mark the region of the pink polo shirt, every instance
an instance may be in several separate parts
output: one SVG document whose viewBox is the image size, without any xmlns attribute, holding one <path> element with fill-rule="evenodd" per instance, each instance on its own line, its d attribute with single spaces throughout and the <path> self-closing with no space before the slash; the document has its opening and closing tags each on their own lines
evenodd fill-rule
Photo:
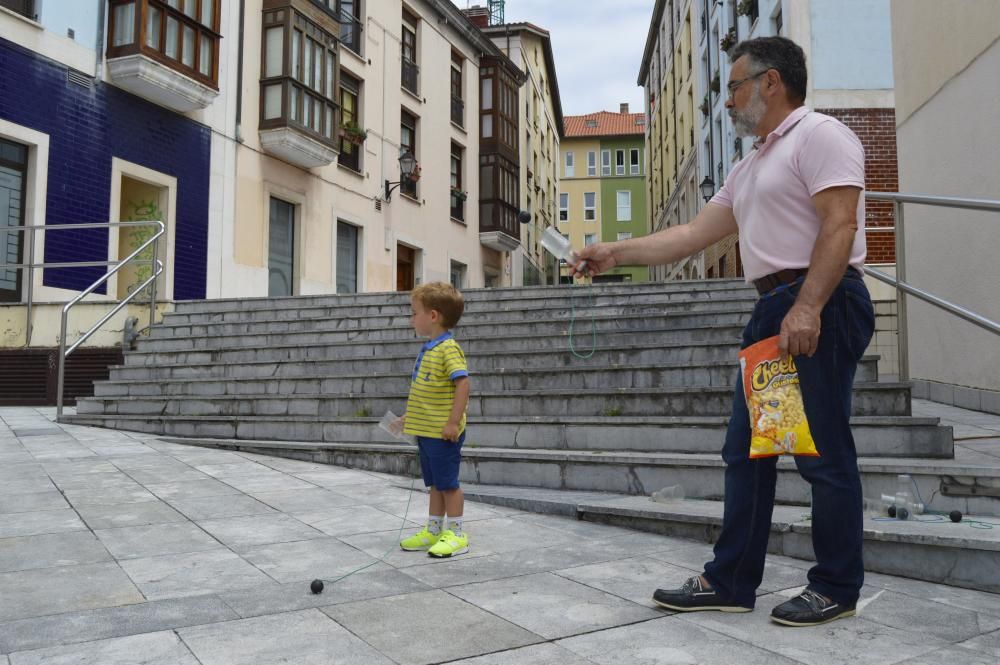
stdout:
<svg viewBox="0 0 1000 665">
<path fill-rule="evenodd" d="M 800 107 L 794 111 L 755 149 L 732 169 L 721 190 L 709 201 L 732 209 L 739 228 L 740 250 L 747 282 L 783 269 L 808 267 L 821 224 L 811 197 L 820 191 L 837 186 L 865 187 L 864 152 L 861 142 L 849 128 L 834 118 Z M 864 197 L 860 196 L 857 209 L 857 230 L 849 259 L 850 265 L 862 271 L 866 253 L 864 222 Z"/>
</svg>

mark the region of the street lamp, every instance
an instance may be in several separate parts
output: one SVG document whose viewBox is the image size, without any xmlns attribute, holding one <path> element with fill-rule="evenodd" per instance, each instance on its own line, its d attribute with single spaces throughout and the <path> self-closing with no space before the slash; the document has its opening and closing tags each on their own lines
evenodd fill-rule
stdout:
<svg viewBox="0 0 1000 665">
<path fill-rule="evenodd" d="M 704 201 L 708 202 L 713 196 L 715 192 L 715 183 L 710 176 L 706 175 L 702 182 L 700 183 L 699 188 Z"/>
<path fill-rule="evenodd" d="M 384 192 L 384 199 L 386 202 L 390 201 L 392 192 L 399 187 L 399 185 L 411 179 L 412 176 L 417 168 L 417 161 L 411 152 L 407 150 L 402 153 L 398 160 L 400 169 L 401 181 L 391 182 L 385 179 Z"/>
</svg>

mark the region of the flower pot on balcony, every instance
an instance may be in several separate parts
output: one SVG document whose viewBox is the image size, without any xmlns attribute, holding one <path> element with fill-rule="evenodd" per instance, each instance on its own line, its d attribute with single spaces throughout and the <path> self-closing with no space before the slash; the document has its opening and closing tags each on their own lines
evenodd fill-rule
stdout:
<svg viewBox="0 0 1000 665">
<path fill-rule="evenodd" d="M 720 47 L 722 51 L 727 52 L 734 46 L 737 44 L 738 40 L 737 32 L 735 27 L 731 27 L 720 41 Z"/>
<path fill-rule="evenodd" d="M 347 123 L 341 126 L 340 133 L 341 136 L 345 141 L 354 145 L 361 145 L 367 139 L 367 130 L 360 128 L 356 123 Z"/>
<path fill-rule="evenodd" d="M 467 192 L 461 190 L 456 188 L 451 188 L 451 194 L 455 199 L 459 203 L 463 202 L 468 198 Z"/>
</svg>

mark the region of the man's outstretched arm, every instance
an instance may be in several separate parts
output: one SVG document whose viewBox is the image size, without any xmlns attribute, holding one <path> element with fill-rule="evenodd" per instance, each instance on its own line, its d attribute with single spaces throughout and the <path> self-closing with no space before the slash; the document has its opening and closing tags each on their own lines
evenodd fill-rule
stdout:
<svg viewBox="0 0 1000 665">
<path fill-rule="evenodd" d="M 574 266 L 577 270 L 576 275 L 594 275 L 604 273 L 618 265 L 657 265 L 671 263 L 691 255 L 738 231 L 736 221 L 731 208 L 710 202 L 690 223 L 667 228 L 647 236 L 614 242 L 593 244 L 578 251 L 579 260 Z M 578 271 L 582 261 L 587 261 L 582 271 Z"/>
</svg>

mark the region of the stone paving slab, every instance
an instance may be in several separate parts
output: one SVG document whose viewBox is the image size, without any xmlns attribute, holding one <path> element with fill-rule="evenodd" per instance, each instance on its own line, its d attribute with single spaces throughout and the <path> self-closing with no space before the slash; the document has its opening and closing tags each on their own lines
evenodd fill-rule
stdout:
<svg viewBox="0 0 1000 665">
<path fill-rule="evenodd" d="M 90 531 L 74 531 L 72 532 L 0 539 L 0 573 L 36 569 L 42 569 L 57 566 L 70 566 L 111 561 L 112 557 L 100 541 Z"/>
<path fill-rule="evenodd" d="M 656 587 L 679 585 L 711 556 L 710 545 L 525 510 L 559 508 L 526 489 L 510 507 L 467 502 L 466 521 L 473 551 L 453 560 L 440 560 L 396 548 L 404 513 L 406 530 L 418 528 L 427 509 L 427 495 L 418 481 L 411 497 L 409 478 L 235 452 L 209 450 L 164 442 L 150 435 L 53 424 L 51 409 L 0 408 L 0 455 L 14 455 L 18 462 L 0 469 L 0 665 L 48 664 L 129 665 L 137 660 L 158 665 L 205 665 L 299 663 L 527 665 L 718 664 L 1000 664 L 1000 595 L 869 572 L 858 617 L 814 629 L 788 629 L 769 622 L 769 609 L 802 589 L 810 561 L 769 555 L 755 613 L 673 615 L 654 607 L 649 598 Z M 327 580 L 323 593 L 313 595 L 307 585 L 316 576 Z M 584 492 L 576 502 L 601 503 L 603 495 Z M 16 438 L 12 430 L 59 430 Z M 976 439 L 974 454 L 987 456 L 992 449 Z"/>
<path fill-rule="evenodd" d="M 440 662 L 512 648 L 543 641 L 541 637 L 445 592 L 433 590 L 423 592 L 340 605 L 322 609 L 326 614 L 401 665 L 421 665 Z"/>
<path fill-rule="evenodd" d="M 202 665 L 241 665 L 247 663 L 258 665 L 275 665 L 287 663 L 298 665 L 328 665 L 334 656 L 338 665 L 392 665 L 393 661 L 387 659 L 370 646 L 321 612 L 312 610 L 272 615 L 196 627 L 179 629 L 177 633 Z"/>
<path fill-rule="evenodd" d="M 72 566 L 60 566 L 0 574 L 0 585 L 3 601 L 0 605 L 0 622 L 21 618 L 68 612 L 76 610 L 118 606 L 144 601 L 142 595 L 121 568 L 113 562 Z"/>
<path fill-rule="evenodd" d="M 127 637 L 95 641 L 84 644 L 49 648 L 15 654 L 12 665 L 133 665 L 139 657 L 144 665 L 198 665 L 198 661 L 189 650 L 173 632 L 159 632 Z"/>
<path fill-rule="evenodd" d="M 661 612 L 635 604 L 609 594 L 551 573 L 539 573 L 531 575 L 479 583 L 451 589 L 450 593 L 513 623 L 529 630 L 550 640 L 660 617 Z"/>
<path fill-rule="evenodd" d="M 162 501 L 155 500 L 146 502 L 91 505 L 80 505 L 74 507 L 90 529 L 109 529 L 113 528 L 182 522 L 186 521 L 186 517 Z"/>
<path fill-rule="evenodd" d="M 50 491 L 26 493 L 22 494 L 0 494 L 0 514 L 5 514 L 63 509 L 68 509 L 69 505 L 65 500 L 60 492 L 51 490 Z M 0 459 L 0 465 L 4 464 Z"/>
</svg>

